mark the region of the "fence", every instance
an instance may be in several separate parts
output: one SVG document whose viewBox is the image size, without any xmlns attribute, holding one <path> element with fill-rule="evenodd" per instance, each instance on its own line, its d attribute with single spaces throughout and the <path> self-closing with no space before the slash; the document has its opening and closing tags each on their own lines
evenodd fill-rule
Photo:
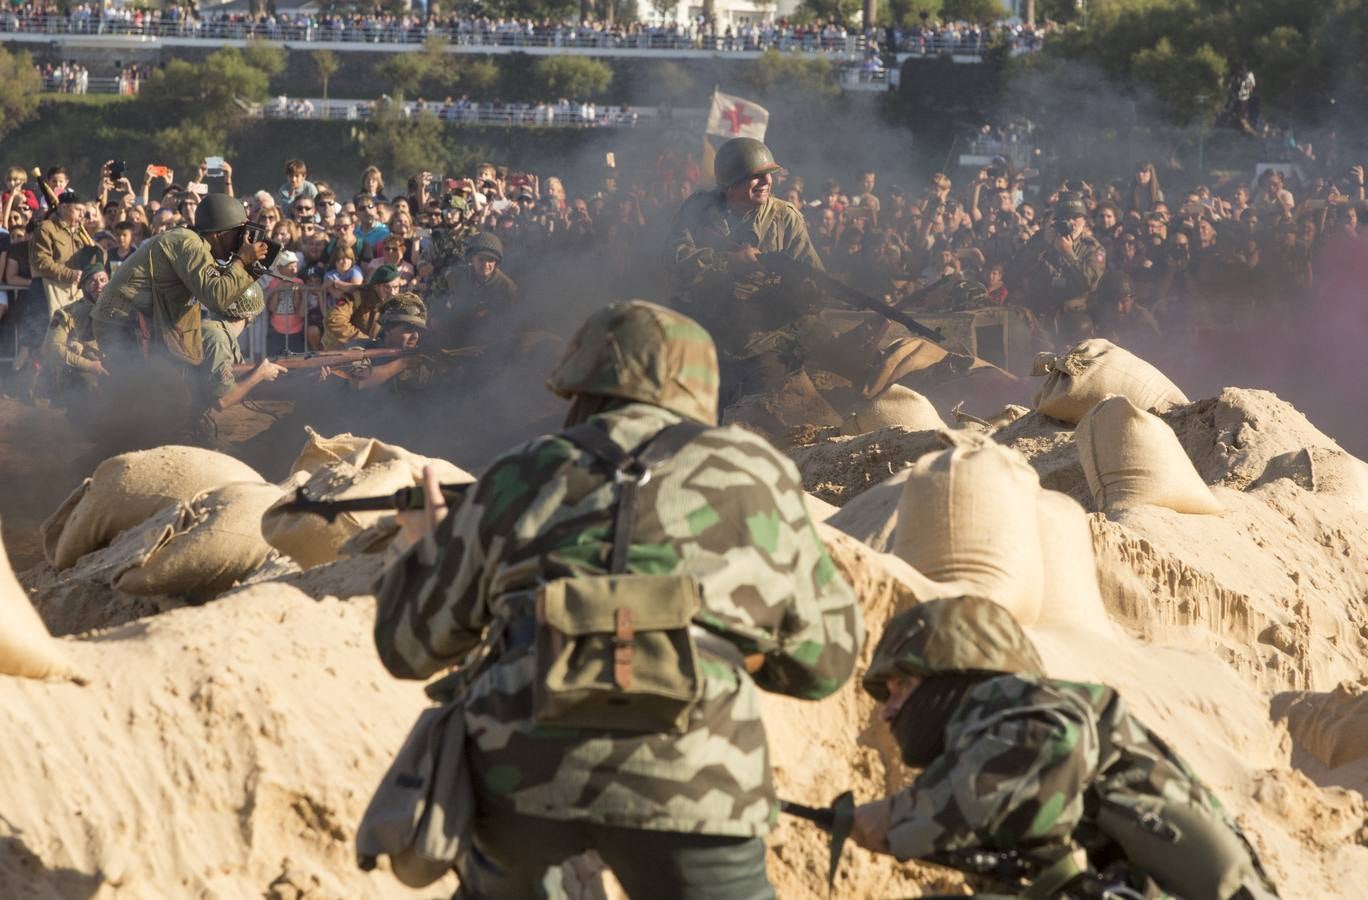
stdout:
<svg viewBox="0 0 1368 900">
<path fill-rule="evenodd" d="M 513 104 L 483 104 L 447 105 L 431 103 L 406 102 L 399 106 L 400 114 L 408 119 L 428 112 L 443 121 L 466 124 L 541 127 L 597 127 L 632 128 L 640 126 L 665 127 L 702 119 L 706 111 L 698 109 L 663 110 L 653 107 L 597 107 L 590 105 L 564 107 L 547 105 Z M 308 119 L 364 121 L 375 116 L 382 103 L 388 104 L 393 101 L 299 99 L 273 100 L 254 109 L 252 114 L 269 119 Z"/>
</svg>

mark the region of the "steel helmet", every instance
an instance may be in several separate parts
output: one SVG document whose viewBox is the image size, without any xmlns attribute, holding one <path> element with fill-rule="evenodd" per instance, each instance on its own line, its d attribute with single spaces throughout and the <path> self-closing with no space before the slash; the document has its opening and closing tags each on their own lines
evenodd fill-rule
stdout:
<svg viewBox="0 0 1368 900">
<path fill-rule="evenodd" d="M 264 295 L 259 283 L 253 282 L 239 297 L 224 307 L 220 312 L 221 318 L 232 321 L 239 320 L 251 321 L 264 309 Z"/>
<path fill-rule="evenodd" d="M 633 300 L 606 306 L 590 316 L 574 336 L 546 385 L 556 394 L 567 398 L 582 394 L 614 397 L 653 404 L 704 424 L 717 424 L 720 375 L 715 345 L 709 333 L 695 321 L 673 310 L 642 300 Z"/>
<path fill-rule="evenodd" d="M 245 208 L 240 201 L 225 194 L 207 194 L 197 206 L 194 222 L 194 230 L 201 234 L 205 234 L 231 230 L 244 224 L 247 218 Z"/>
<path fill-rule="evenodd" d="M 485 254 L 493 257 L 501 263 L 503 256 L 503 244 L 498 236 L 490 232 L 482 231 L 468 238 L 465 244 L 465 251 L 467 258 L 472 257 L 477 254 Z"/>
<path fill-rule="evenodd" d="M 1054 211 L 1055 218 L 1062 220 L 1088 216 L 1088 211 L 1086 205 L 1078 194 L 1067 192 L 1059 195 Z"/>
<path fill-rule="evenodd" d="M 1044 666 L 1035 647 L 1007 609 L 992 601 L 981 597 L 965 596 L 924 602 L 894 617 L 887 625 L 875 649 L 870 666 L 863 678 L 863 688 L 881 702 L 889 697 L 887 682 L 893 678 L 909 676 L 930 677 L 949 674 L 972 673 L 1045 675 Z"/>
<path fill-rule="evenodd" d="M 383 329 L 399 324 L 408 324 L 427 329 L 427 312 L 425 303 L 416 293 L 404 292 L 386 302 L 380 310 L 379 322 Z"/>
<path fill-rule="evenodd" d="M 734 138 L 724 142 L 717 151 L 714 162 L 714 175 L 717 186 L 724 189 L 753 176 L 777 171 L 782 168 L 775 160 L 772 153 L 764 143 L 752 138 Z"/>
</svg>

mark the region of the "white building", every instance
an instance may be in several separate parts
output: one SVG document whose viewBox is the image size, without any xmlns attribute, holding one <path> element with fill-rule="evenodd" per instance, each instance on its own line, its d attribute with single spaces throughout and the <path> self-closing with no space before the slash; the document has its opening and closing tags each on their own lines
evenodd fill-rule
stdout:
<svg viewBox="0 0 1368 900">
<path fill-rule="evenodd" d="M 719 29 L 772 22 L 792 15 L 798 7 L 798 0 L 781 0 L 757 3 L 752 0 L 716 0 L 715 11 Z M 703 4 L 697 0 L 681 0 L 675 8 L 673 17 L 662 18 L 647 0 L 638 0 L 638 19 L 643 22 L 665 22 L 674 21 L 682 26 L 697 22 L 703 16 Z"/>
</svg>

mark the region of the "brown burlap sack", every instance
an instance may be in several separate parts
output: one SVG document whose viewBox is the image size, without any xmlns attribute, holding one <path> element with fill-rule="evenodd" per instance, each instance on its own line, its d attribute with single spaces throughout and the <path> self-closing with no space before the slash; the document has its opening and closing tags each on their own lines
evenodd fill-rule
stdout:
<svg viewBox="0 0 1368 900">
<path fill-rule="evenodd" d="M 1287 711 L 1288 729 L 1297 745 L 1303 747 L 1328 767 L 1334 768 L 1368 757 L 1368 687 L 1341 682 L 1332 693 L 1304 693 L 1293 700 Z"/>
<path fill-rule="evenodd" d="M 929 400 L 914 390 L 895 383 L 873 398 L 863 402 L 846 416 L 842 428 L 843 434 L 852 436 L 863 434 L 883 428 L 897 426 L 911 431 L 944 430 L 947 426 Z"/>
<path fill-rule="evenodd" d="M 126 593 L 143 596 L 159 595 L 186 596 L 207 600 L 227 590 L 263 566 L 273 551 L 260 532 L 263 513 L 283 495 L 280 486 L 246 482 L 226 485 L 204 493 L 189 503 L 178 504 L 173 518 L 158 521 L 158 527 L 144 530 L 137 551 L 111 574 L 111 586 Z"/>
<path fill-rule="evenodd" d="M 172 445 L 110 457 L 100 464 L 93 473 L 41 526 L 45 555 L 58 571 L 71 567 L 80 556 L 107 545 L 121 532 L 142 522 L 158 510 L 191 499 L 205 491 L 233 482 L 263 482 L 261 476 L 247 465 L 227 455 L 200 448 Z"/>
<path fill-rule="evenodd" d="M 472 476 L 448 461 L 412 453 L 404 448 L 375 439 L 344 434 L 325 438 L 311 428 L 306 426 L 306 443 L 291 468 L 290 476 L 303 472 L 311 476 L 321 469 L 344 461 L 360 470 L 384 462 L 399 460 L 408 463 L 413 470 L 416 479 L 420 479 L 423 466 L 430 465 L 435 469 L 438 479 L 443 483 L 460 483 L 473 480 Z"/>
<path fill-rule="evenodd" d="M 59 645 L 51 636 L 16 578 L 2 543 L 0 543 L 0 675 L 40 679 L 85 681 L 66 658 Z"/>
<path fill-rule="evenodd" d="M 1109 634 L 1113 630 L 1099 587 L 1096 559 L 1087 514 L 1079 504 L 1065 493 L 1041 488 L 1037 506 L 1043 573 L 1043 597 L 1037 626 L 1080 628 Z"/>
<path fill-rule="evenodd" d="M 1040 414 L 1075 425 L 1095 405 L 1110 395 L 1126 396 L 1140 409 L 1161 412 L 1190 402 L 1181 390 L 1153 366 L 1126 350 L 1100 338 L 1082 341 L 1062 356 L 1047 353 L 1038 355 L 1033 374 L 1048 376 L 1033 397 L 1033 404 Z"/>
<path fill-rule="evenodd" d="M 302 470 L 285 483 L 285 494 L 261 516 L 260 531 L 269 545 L 306 569 L 341 559 L 341 548 L 356 535 L 376 524 L 388 514 L 381 512 L 344 513 L 331 522 L 311 513 L 286 513 L 281 507 L 294 496 L 294 488 L 307 474 Z M 418 482 L 410 461 L 402 459 L 390 459 L 361 469 L 346 460 L 325 466 L 302 483 L 311 498 L 332 500 L 387 495 Z"/>
<path fill-rule="evenodd" d="M 1114 396 L 1101 401 L 1081 419 L 1075 431 L 1082 466 L 1096 509 L 1106 513 L 1132 506 L 1150 504 L 1192 514 L 1217 514 L 1224 511 L 1209 488 L 1200 478 L 1172 429 L 1156 416 L 1142 410 L 1125 396 Z"/>
<path fill-rule="evenodd" d="M 1033 625 L 1041 611 L 1043 579 L 1037 506 L 1040 489 L 1038 476 L 1021 455 L 982 436 L 959 432 L 942 432 L 949 449 L 921 457 L 911 468 L 899 505 L 893 552 L 936 582 L 962 582 L 1008 609 L 1022 625 Z"/>
</svg>

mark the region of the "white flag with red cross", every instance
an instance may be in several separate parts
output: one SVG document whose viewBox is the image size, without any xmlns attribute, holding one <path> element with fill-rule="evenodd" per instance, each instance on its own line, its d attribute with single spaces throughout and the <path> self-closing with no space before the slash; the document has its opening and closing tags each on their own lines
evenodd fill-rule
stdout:
<svg viewBox="0 0 1368 900">
<path fill-rule="evenodd" d="M 704 171 L 711 173 L 717 148 L 727 140 L 737 137 L 747 137 L 763 141 L 766 133 L 769 116 L 768 110 L 754 102 L 715 90 L 704 138 Z"/>
<path fill-rule="evenodd" d="M 726 140 L 737 137 L 747 137 L 764 141 L 769 116 L 768 111 L 757 103 L 734 96 L 715 91 L 706 130 L 708 135 Z"/>
</svg>

